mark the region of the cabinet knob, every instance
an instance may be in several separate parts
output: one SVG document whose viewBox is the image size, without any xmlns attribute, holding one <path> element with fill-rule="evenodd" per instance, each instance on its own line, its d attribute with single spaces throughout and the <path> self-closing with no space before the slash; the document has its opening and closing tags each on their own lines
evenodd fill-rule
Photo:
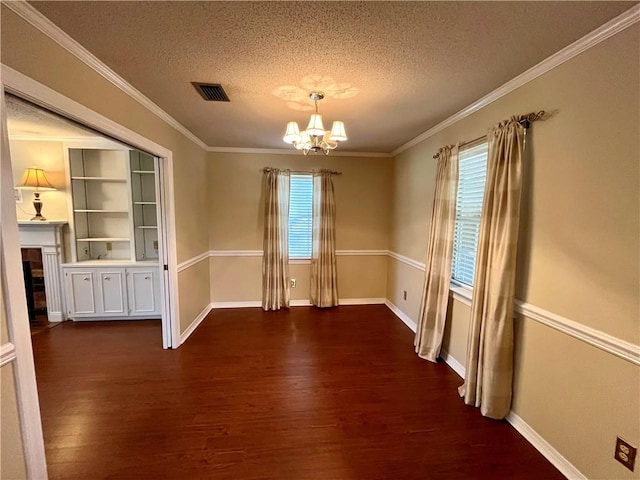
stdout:
<svg viewBox="0 0 640 480">
<path fill-rule="evenodd" d="M 104 279 L 106 280 L 110 280 L 111 277 L 109 276 L 105 276 Z"/>
<path fill-rule="evenodd" d="M 147 280 L 151 277 L 148 276 L 145 276 L 144 279 Z"/>
<path fill-rule="evenodd" d="M 88 281 L 89 279 L 89 277 L 85 277 L 87 276 L 83 277 L 84 282 L 85 281 Z"/>
</svg>

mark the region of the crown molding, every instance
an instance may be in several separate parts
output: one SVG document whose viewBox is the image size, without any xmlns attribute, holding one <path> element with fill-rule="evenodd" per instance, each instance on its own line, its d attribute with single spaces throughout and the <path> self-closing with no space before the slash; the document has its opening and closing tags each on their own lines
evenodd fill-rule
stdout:
<svg viewBox="0 0 640 480">
<path fill-rule="evenodd" d="M 294 149 L 281 149 L 259 148 L 222 147 L 212 147 L 210 146 L 205 149 L 209 152 L 224 153 L 255 154 L 295 155 L 300 156 L 301 152 Z M 392 154 L 388 153 L 374 152 L 359 152 L 339 151 L 341 152 L 332 151 L 330 154 L 331 157 L 356 157 L 379 158 L 391 158 Z"/>
<path fill-rule="evenodd" d="M 639 22 L 640 18 L 640 5 L 636 5 L 608 22 L 529 69 L 453 115 L 406 143 L 394 150 L 391 156 L 395 156 L 451 126 L 544 74 L 570 60 L 579 54 L 595 46 L 614 35 Z"/>
<path fill-rule="evenodd" d="M 636 5 L 618 16 L 514 78 L 445 120 L 389 153 L 369 152 L 350 152 L 336 153 L 332 156 L 351 157 L 391 158 L 427 139 L 441 131 L 467 117 L 572 58 L 640 21 L 640 5 Z M 26 21 L 146 108 L 206 151 L 222 153 L 280 154 L 291 155 L 299 154 L 297 150 L 252 148 L 220 147 L 209 146 L 189 130 L 86 49 L 36 9 L 23 0 L 16 0 L 2 3 Z"/>
<path fill-rule="evenodd" d="M 23 0 L 1 2 L 19 16 L 48 37 L 66 50 L 129 96 L 205 150 L 208 146 L 194 134 L 114 71 L 36 9 Z"/>
</svg>

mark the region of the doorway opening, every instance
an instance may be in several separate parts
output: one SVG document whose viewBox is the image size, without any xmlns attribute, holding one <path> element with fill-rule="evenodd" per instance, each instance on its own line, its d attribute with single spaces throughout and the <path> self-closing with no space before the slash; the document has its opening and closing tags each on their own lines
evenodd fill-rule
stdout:
<svg viewBox="0 0 640 480">
<path fill-rule="evenodd" d="M 165 175 L 161 158 L 9 93 L 5 93 L 10 154 L 13 174 L 20 245 L 23 251 L 23 271 L 31 332 L 45 330 L 64 321 L 157 320 L 164 348 L 176 347 L 172 343 L 171 292 L 167 270 L 165 218 L 163 203 Z"/>
</svg>

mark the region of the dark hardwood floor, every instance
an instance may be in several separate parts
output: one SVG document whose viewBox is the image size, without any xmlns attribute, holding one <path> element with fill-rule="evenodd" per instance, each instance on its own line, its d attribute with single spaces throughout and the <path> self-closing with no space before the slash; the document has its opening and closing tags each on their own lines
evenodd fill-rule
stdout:
<svg viewBox="0 0 640 480">
<path fill-rule="evenodd" d="M 214 310 L 179 350 L 162 351 L 160 326 L 157 321 L 67 323 L 32 337 L 34 349 L 50 479 L 287 479 L 358 480 L 381 479 L 558 479 L 565 478 L 508 424 L 483 418 L 477 409 L 465 406 L 456 391 L 462 380 L 445 364 L 433 364 L 418 358 L 413 351 L 413 334 L 385 306 L 356 306 L 325 310 L 299 307 L 286 311 L 266 313 L 259 309 Z"/>
</svg>

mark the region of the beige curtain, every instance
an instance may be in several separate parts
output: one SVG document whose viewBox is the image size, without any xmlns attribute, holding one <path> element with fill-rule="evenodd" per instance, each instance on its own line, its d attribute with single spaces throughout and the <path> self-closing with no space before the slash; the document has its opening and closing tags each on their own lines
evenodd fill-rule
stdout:
<svg viewBox="0 0 640 480">
<path fill-rule="evenodd" d="M 277 310 L 283 307 L 289 307 L 290 297 L 288 262 L 288 228 L 289 206 L 289 183 L 290 175 L 288 170 L 282 170 L 267 168 L 263 172 L 263 188 L 265 204 L 264 216 L 263 261 L 262 271 L 263 277 L 262 300 L 262 309 L 267 310 Z"/>
<path fill-rule="evenodd" d="M 333 172 L 323 171 L 313 173 L 313 227 L 310 299 L 312 304 L 320 308 L 338 306 L 337 273 L 335 247 L 335 204 L 333 180 Z"/>
<path fill-rule="evenodd" d="M 448 305 L 452 258 L 456 208 L 456 201 L 458 174 L 458 146 L 441 148 L 438 155 L 435 194 L 432 212 L 427 254 L 426 275 L 415 341 L 416 352 L 420 357 L 433 362 L 437 361 L 441 348 Z"/>
<path fill-rule="evenodd" d="M 468 338 L 465 383 L 459 390 L 466 404 L 478 406 L 484 416 L 499 419 L 504 418 L 510 411 L 512 392 L 513 362 L 513 309 L 516 257 L 521 192 L 522 158 L 524 148 L 525 130 L 518 117 L 513 118 L 497 125 L 488 136 L 489 148 L 486 182 L 478 243 L 471 314 L 471 323 Z"/>
</svg>

